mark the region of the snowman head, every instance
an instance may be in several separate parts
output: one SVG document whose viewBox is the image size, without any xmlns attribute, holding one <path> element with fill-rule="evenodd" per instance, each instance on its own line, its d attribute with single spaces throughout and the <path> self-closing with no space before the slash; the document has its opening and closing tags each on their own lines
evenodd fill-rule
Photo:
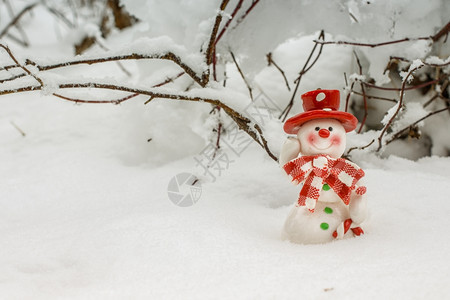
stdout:
<svg viewBox="0 0 450 300">
<path fill-rule="evenodd" d="M 306 122 L 298 129 L 297 136 L 301 146 L 301 153 L 304 155 L 309 155 L 326 154 L 333 158 L 337 158 L 341 157 L 345 150 L 346 142 L 346 131 L 341 122 L 335 119 L 330 119 L 317 119 Z"/>
</svg>

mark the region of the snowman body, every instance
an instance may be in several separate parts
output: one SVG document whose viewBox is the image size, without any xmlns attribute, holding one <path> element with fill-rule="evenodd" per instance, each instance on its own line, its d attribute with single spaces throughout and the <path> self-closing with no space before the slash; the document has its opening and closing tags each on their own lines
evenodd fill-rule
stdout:
<svg viewBox="0 0 450 300">
<path fill-rule="evenodd" d="M 293 242 L 298 243 L 310 244 L 325 243 L 334 240 L 333 233 L 343 222 L 349 218 L 349 208 L 340 200 L 334 199 L 338 196 L 333 191 L 329 190 L 327 191 L 323 191 L 313 213 L 305 206 L 301 206 L 295 205 L 291 210 L 285 222 L 282 234 L 283 239 L 287 239 Z M 337 200 L 332 202 L 327 202 L 329 200 Z"/>
<path fill-rule="evenodd" d="M 298 243 L 309 244 L 326 243 L 338 238 L 345 238 L 353 236 L 353 231 L 349 228 L 359 228 L 360 224 L 365 220 L 367 212 L 365 197 L 354 192 L 350 193 L 350 202 L 346 205 L 342 199 L 328 184 L 325 180 L 321 180 L 318 184 L 321 186 L 317 200 L 307 199 L 304 205 L 295 204 L 291 210 L 285 222 L 282 234 L 283 238 Z M 340 122 L 334 119 L 314 119 L 303 124 L 298 130 L 296 139 L 288 139 L 282 149 L 280 157 L 280 165 L 283 166 L 288 162 L 303 156 L 313 156 L 320 155 L 336 159 L 341 157 L 345 149 L 346 139 L 346 131 Z M 344 231 L 345 220 L 351 220 L 351 225 L 347 222 L 348 228 Z M 294 182 L 299 184 L 303 188 L 302 183 Z"/>
</svg>

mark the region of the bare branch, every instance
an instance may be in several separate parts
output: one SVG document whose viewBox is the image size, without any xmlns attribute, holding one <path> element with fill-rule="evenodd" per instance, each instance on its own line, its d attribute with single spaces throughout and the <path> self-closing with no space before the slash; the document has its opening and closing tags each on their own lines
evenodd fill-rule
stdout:
<svg viewBox="0 0 450 300">
<path fill-rule="evenodd" d="M 407 126 L 400 130 L 391 137 L 386 143 L 386 145 L 389 144 L 400 137 L 405 131 L 423 121 L 428 118 L 432 116 L 440 113 L 445 111 L 449 111 L 450 113 L 450 107 L 445 107 L 447 108 L 440 109 L 429 113 L 425 116 L 419 119 L 413 123 Z"/>
<path fill-rule="evenodd" d="M 5 36 L 7 37 L 18 44 L 24 47 L 28 47 L 29 45 L 28 41 L 19 39 L 19 38 L 14 35 L 10 33 L 7 33 Z"/>
<path fill-rule="evenodd" d="M 367 99 L 364 85 L 361 81 L 360 86 L 361 88 L 364 105 L 364 114 L 363 119 L 361 122 L 360 129 L 359 127 L 358 133 L 361 133 L 363 126 L 364 126 L 367 119 L 368 113 Z M 354 50 L 353 52 L 356 58 L 357 63 L 359 70 L 359 74 L 362 75 L 362 67 L 358 56 L 356 52 Z"/>
<path fill-rule="evenodd" d="M 366 94 L 366 97 L 368 100 L 373 99 L 379 100 L 392 102 L 396 103 L 399 102 L 395 99 L 383 97 L 370 95 Z M 357 91 L 352 91 L 352 93 L 356 95 L 363 96 L 363 93 L 355 92 Z"/>
<path fill-rule="evenodd" d="M 450 32 L 450 22 L 448 22 L 440 31 L 433 36 L 432 35 L 432 39 L 435 43 L 437 41 L 445 35 L 447 40 L 448 33 Z"/>
<path fill-rule="evenodd" d="M 239 1 L 236 6 L 231 15 L 231 18 L 227 21 L 222 29 L 218 35 L 216 39 L 214 44 L 216 45 L 221 38 L 229 27 L 230 24 L 234 19 L 237 13 L 240 9 L 244 0 L 239 0 Z"/>
<path fill-rule="evenodd" d="M 22 40 L 21 40 L 10 33 L 7 33 L 6 36 L 25 47 L 28 47 L 29 43 L 27 36 L 25 32 L 21 26 L 19 20 L 17 20 L 14 25 L 17 29 L 22 38 Z M 9 0 L 4 0 L 4 2 L 6 6 L 11 18 L 15 18 L 15 16 L 13 8 Z"/>
<path fill-rule="evenodd" d="M 416 67 L 409 71 L 405 78 L 403 80 L 402 87 L 400 93 L 400 99 L 397 105 L 398 105 L 397 109 L 388 121 L 386 125 L 385 125 L 378 138 L 378 147 L 377 151 L 379 151 L 382 147 L 382 140 L 384 135 L 391 125 L 393 121 L 397 116 L 402 107 L 405 91 L 405 86 L 408 79 L 412 74 L 415 71 L 423 67 L 423 65 L 419 65 L 421 66 Z"/>
<path fill-rule="evenodd" d="M 301 81 L 302 76 L 312 68 L 315 63 L 316 63 L 322 52 L 323 46 L 324 45 L 320 45 L 319 50 L 317 55 L 311 64 L 308 66 L 309 63 L 314 54 L 318 44 L 316 42 L 311 52 L 302 69 L 299 73 L 298 77 L 295 81 L 296 85 L 290 101 L 286 107 L 282 112 L 279 118 L 284 122 L 293 106 L 295 97 Z M 318 39 L 324 39 L 325 35 L 324 31 L 322 30 L 319 35 Z"/>
<path fill-rule="evenodd" d="M 2 44 L 0 44 L 0 47 L 4 49 L 19 68 L 21 68 L 26 73 L 32 77 L 37 81 L 38 81 L 41 86 L 43 86 L 43 84 L 42 80 L 35 75 L 24 66 L 20 64 L 13 54 L 12 53 L 10 49 Z"/>
<path fill-rule="evenodd" d="M 20 78 L 27 76 L 27 74 L 25 73 L 21 73 L 23 74 L 16 75 L 9 78 L 3 79 L 0 80 L 0 83 L 8 82 L 9 81 L 13 81 Z"/>
<path fill-rule="evenodd" d="M 324 45 L 331 44 L 345 45 L 349 45 L 363 47 L 369 47 L 373 48 L 383 46 L 412 41 L 425 40 L 430 40 L 434 42 L 438 41 L 442 37 L 450 32 L 450 23 L 449 21 L 439 32 L 432 36 L 421 37 L 415 38 L 405 38 L 391 41 L 376 43 L 363 43 L 348 41 L 323 41 L 315 40 L 316 43 Z"/>
<path fill-rule="evenodd" d="M 10 121 L 10 123 L 24 138 L 26 135 L 26 133 L 18 126 L 12 121 Z"/>
<path fill-rule="evenodd" d="M 111 50 L 98 38 L 100 37 L 94 37 L 95 41 L 99 47 L 106 51 L 107 51 Z M 125 68 L 121 61 L 116 61 L 117 66 L 129 77 L 131 77 L 132 74 Z"/>
<path fill-rule="evenodd" d="M 371 142 L 364 146 L 360 147 L 353 147 L 349 149 L 346 155 L 347 156 L 354 150 L 363 150 L 367 148 L 372 145 L 375 141 L 375 140 L 374 138 Z"/>
<path fill-rule="evenodd" d="M 151 96 L 151 99 L 158 98 L 162 98 L 166 99 L 208 103 L 221 108 L 235 121 L 239 128 L 243 130 L 259 144 L 263 147 L 271 158 L 277 161 L 277 157 L 273 154 L 267 146 L 267 142 L 264 137 L 262 132 L 258 125 L 251 122 L 251 120 L 222 102 L 220 100 L 193 96 L 163 93 L 155 91 L 133 88 L 111 84 L 90 82 L 88 83 L 65 83 L 61 84 L 56 88 L 61 89 L 94 88 L 114 90 L 132 93 L 134 95 L 129 95 L 127 99 L 120 101 L 122 102 L 132 98 L 135 94 Z M 44 86 L 27 86 L 16 89 L 6 90 L 0 91 L 0 96 L 9 94 L 32 91 L 42 90 Z M 80 103 L 79 99 L 75 99 L 59 95 L 56 95 L 62 99 Z M 100 102 L 103 103 L 114 103 L 110 101 Z"/>
<path fill-rule="evenodd" d="M 61 12 L 53 7 L 52 7 L 48 5 L 44 2 L 44 5 L 47 10 L 57 18 L 61 20 L 64 23 L 70 28 L 75 28 L 75 25 Z"/>
<path fill-rule="evenodd" d="M 133 93 L 129 95 L 119 99 L 109 100 L 93 100 L 79 99 L 65 96 L 55 93 L 53 95 L 64 100 L 71 101 L 77 103 L 101 104 L 111 103 L 112 104 L 116 104 L 116 105 L 140 95 L 139 93 Z M 180 77 L 186 73 L 182 72 L 173 77 L 168 78 L 164 81 L 160 83 L 153 85 L 152 88 L 160 87 L 167 84 L 172 82 L 176 79 Z M 152 96 L 151 101 L 154 97 Z M 149 101 L 145 103 L 146 105 Z"/>
<path fill-rule="evenodd" d="M 353 81 L 350 87 L 350 92 L 347 94 L 345 104 L 345 112 L 348 112 L 348 109 L 350 97 L 352 93 L 354 93 L 353 89 L 355 84 L 355 81 Z M 344 75 L 346 86 L 347 87 L 348 87 L 348 83 L 346 74 L 344 71 Z"/>
<path fill-rule="evenodd" d="M 181 72 L 176 75 L 172 77 L 167 78 L 166 80 L 160 83 L 156 84 L 152 86 L 154 88 L 162 86 L 172 82 L 175 82 L 173 81 L 179 78 L 185 74 L 185 72 Z"/>
<path fill-rule="evenodd" d="M 423 107 L 425 108 L 432 103 L 435 99 L 439 98 L 441 99 L 445 99 L 442 94 L 447 88 L 449 84 L 449 80 L 445 80 L 441 87 L 440 92 L 441 93 L 436 93 L 432 98 L 425 103 L 424 103 Z"/>
<path fill-rule="evenodd" d="M 250 98 L 253 100 L 252 88 L 251 88 L 242 71 L 239 65 L 238 64 L 234 54 L 230 49 L 230 52 L 232 59 L 238 70 L 238 71 L 246 85 L 249 92 Z"/>
<path fill-rule="evenodd" d="M 117 105 L 123 102 L 133 98 L 139 95 L 138 93 L 134 93 L 125 97 L 115 100 L 86 100 L 73 98 L 65 96 L 55 93 L 53 93 L 53 95 L 64 100 L 65 100 L 77 103 L 81 103 L 98 104 L 104 104 L 109 103 Z"/>
<path fill-rule="evenodd" d="M 278 159 L 270 150 L 268 146 L 267 140 L 265 138 L 263 134 L 262 130 L 258 124 L 256 124 L 255 123 L 254 128 L 258 131 L 261 142 L 256 141 L 266 150 L 266 151 L 271 158 L 275 161 L 278 161 Z"/>
<path fill-rule="evenodd" d="M 180 57 L 171 52 L 168 52 L 164 54 L 139 54 L 135 53 L 126 55 L 120 55 L 107 57 L 103 57 L 90 59 L 83 59 L 70 61 L 51 65 L 39 65 L 27 59 L 27 63 L 36 67 L 40 71 L 46 71 L 61 68 L 77 65 L 84 64 L 90 65 L 99 63 L 112 62 L 124 60 L 158 59 L 167 60 L 172 61 L 184 70 L 184 72 L 190 76 L 193 80 L 203 87 L 208 83 L 203 82 L 201 78 L 199 78 L 194 70 L 184 63 L 182 61 Z M 15 67 L 19 67 L 17 64 L 13 66 L 7 66 L 2 69 L 10 69 Z"/>
<path fill-rule="evenodd" d="M 377 86 L 377 85 L 366 82 L 362 82 L 363 84 L 364 85 L 368 87 L 381 90 L 394 91 L 401 91 L 402 89 L 403 88 L 392 88 Z M 429 81 L 422 84 L 409 87 L 406 87 L 402 90 L 406 91 L 409 90 L 413 90 L 422 88 L 439 82 L 439 80 L 431 80 L 433 81 Z"/>
<path fill-rule="evenodd" d="M 261 0 L 253 0 L 252 4 L 251 5 L 245 12 L 237 21 L 236 24 L 233 28 L 234 29 L 242 23 L 242 22 L 250 13 L 256 6 L 259 2 Z"/>
<path fill-rule="evenodd" d="M 222 0 L 222 2 L 220 6 L 220 11 L 217 13 L 215 21 L 212 32 L 211 33 L 209 42 L 206 54 L 206 61 L 207 65 L 211 65 L 211 64 L 213 60 L 213 55 L 215 51 L 215 42 L 217 33 L 221 22 L 223 17 L 222 15 L 225 9 L 228 4 L 229 0 Z"/>
<path fill-rule="evenodd" d="M 446 62 L 448 63 L 436 64 L 432 63 L 428 63 L 424 61 L 422 61 L 423 64 L 427 66 L 434 67 L 444 67 L 450 65 L 450 61 Z M 405 62 L 412 63 L 412 61 L 403 57 L 395 56 L 391 56 L 390 58 L 390 62 L 389 62 L 390 64 L 392 60 L 397 60 Z"/>
<path fill-rule="evenodd" d="M 3 38 L 8 31 L 11 27 L 16 25 L 19 20 L 21 19 L 24 14 L 38 5 L 38 3 L 34 3 L 34 4 L 29 5 L 24 8 L 17 14 L 15 18 L 12 19 L 0 33 L 0 38 Z"/>
<path fill-rule="evenodd" d="M 273 59 L 272 54 L 271 52 L 266 55 L 266 57 L 268 62 L 268 66 L 269 66 L 273 65 L 281 74 L 284 80 L 287 87 L 288 91 L 291 91 L 291 89 L 289 85 L 289 83 L 286 76 L 284 71 L 277 65 Z"/>
<path fill-rule="evenodd" d="M 430 40 L 433 38 L 429 37 L 420 37 L 418 38 L 413 38 L 415 39 L 407 38 L 396 40 L 386 42 L 376 43 L 365 43 L 346 41 L 321 41 L 315 40 L 313 41 L 317 43 L 323 45 L 335 44 L 338 45 L 349 45 L 361 47 L 369 47 L 373 48 L 383 46 L 399 43 L 410 41 L 423 40 Z"/>
</svg>

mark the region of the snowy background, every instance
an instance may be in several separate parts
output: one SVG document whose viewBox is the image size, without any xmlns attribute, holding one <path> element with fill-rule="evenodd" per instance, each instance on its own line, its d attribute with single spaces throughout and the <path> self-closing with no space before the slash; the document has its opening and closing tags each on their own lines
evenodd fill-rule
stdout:
<svg viewBox="0 0 450 300">
<path fill-rule="evenodd" d="M 443 299 L 449 296 L 450 251 L 448 190 L 450 186 L 450 123 L 447 111 L 420 125 L 424 137 L 419 141 L 404 139 L 384 150 L 381 156 L 372 149 L 353 152 L 352 158 L 365 170 L 371 220 L 364 236 L 322 245 L 299 245 L 280 240 L 283 223 L 299 192 L 264 150 L 254 142 L 243 148 L 223 148 L 223 153 L 230 159 L 221 172 L 210 168 L 216 179 L 212 180 L 195 159 L 216 142 L 213 130 L 218 118 L 209 104 L 157 99 L 144 106 L 147 97 L 140 96 L 120 104 L 76 104 L 50 96 L 48 91 L 3 95 L 0 100 L 0 232 L 0 299 L 236 299 Z M 226 89 L 213 82 L 207 91 L 194 86 L 186 93 L 215 96 L 241 111 L 251 103 L 247 89 L 230 58 L 229 49 L 233 49 L 257 96 L 263 94 L 282 110 L 291 97 L 278 70 L 266 65 L 265 54 L 272 52 L 275 60 L 285 71 L 291 88 L 321 29 L 326 31 L 326 40 L 350 40 L 373 42 L 433 35 L 448 22 L 450 6 L 448 1 L 353 1 L 287 1 L 283 3 L 267 0 L 260 3 L 239 26 L 230 31 L 218 45 L 220 82 L 225 69 L 227 76 Z M 122 3 L 142 21 L 123 31 L 116 30 L 102 42 L 118 52 L 173 48 L 201 71 L 198 52 L 207 41 L 220 1 L 177 1 L 127 0 Z M 28 36 L 31 47 L 23 48 L 7 38 L 3 40 L 22 61 L 30 57 L 39 62 L 48 63 L 73 59 L 73 44 L 86 32 L 95 32 L 95 24 L 80 24 L 75 29 L 67 27 L 41 6 L 20 23 Z M 147 88 L 180 72 L 171 62 L 149 61 L 128 61 L 123 64 L 133 74 L 130 78 L 113 63 L 59 70 L 42 77 L 50 83 L 96 79 Z M 412 60 L 434 56 L 445 62 L 450 52 L 447 41 L 436 48 L 422 40 L 386 48 L 358 48 L 366 74 L 376 83 L 399 86 L 399 81 L 382 73 L 391 55 L 402 56 Z M 352 74 L 358 71 L 351 46 L 327 45 L 315 66 L 302 80 L 298 94 L 320 87 L 346 90 L 343 73 Z M 188 207 L 175 206 L 169 199 L 168 184 L 178 173 L 193 173 L 201 179 L 201 196 L 197 203 Z M 378 134 L 375 130 L 392 104 L 374 105 L 365 134 L 349 133 L 347 146 L 362 145 Z M 264 129 L 272 151 L 277 154 L 285 137 L 279 119 L 267 117 Z M 91 99 L 118 98 L 117 93 L 89 89 L 68 94 Z M 186 75 L 163 87 L 168 92 L 184 91 L 193 84 Z M 403 115 L 398 126 L 422 115 L 422 110 L 411 104 L 412 109 Z M 428 98 L 415 90 L 405 95 L 412 104 L 426 102 Z M 105 55 L 105 50 L 95 45 L 84 56 Z M 7 11 L 2 7 L 0 29 L 8 22 Z M 291 114 L 301 112 L 298 96 Z M 229 118 L 220 114 L 225 127 L 233 125 Z M 18 11 L 29 2 L 17 1 L 14 8 Z M 426 113 L 446 104 L 437 101 Z M 2 66 L 12 62 L 2 53 Z M 1 83 L 2 91 L 15 83 Z M 231 1 L 228 13 L 238 1 Z"/>
</svg>

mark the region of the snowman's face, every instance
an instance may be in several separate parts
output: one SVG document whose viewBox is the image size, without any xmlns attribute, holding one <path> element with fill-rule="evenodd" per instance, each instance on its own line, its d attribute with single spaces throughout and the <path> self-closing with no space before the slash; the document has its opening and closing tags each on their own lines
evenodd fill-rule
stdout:
<svg viewBox="0 0 450 300">
<path fill-rule="evenodd" d="M 301 146 L 301 153 L 304 155 L 310 155 L 325 154 L 335 158 L 341 157 L 344 152 L 346 144 L 346 132 L 340 121 L 333 119 L 316 119 L 304 123 L 299 129 L 297 136 Z"/>
</svg>

